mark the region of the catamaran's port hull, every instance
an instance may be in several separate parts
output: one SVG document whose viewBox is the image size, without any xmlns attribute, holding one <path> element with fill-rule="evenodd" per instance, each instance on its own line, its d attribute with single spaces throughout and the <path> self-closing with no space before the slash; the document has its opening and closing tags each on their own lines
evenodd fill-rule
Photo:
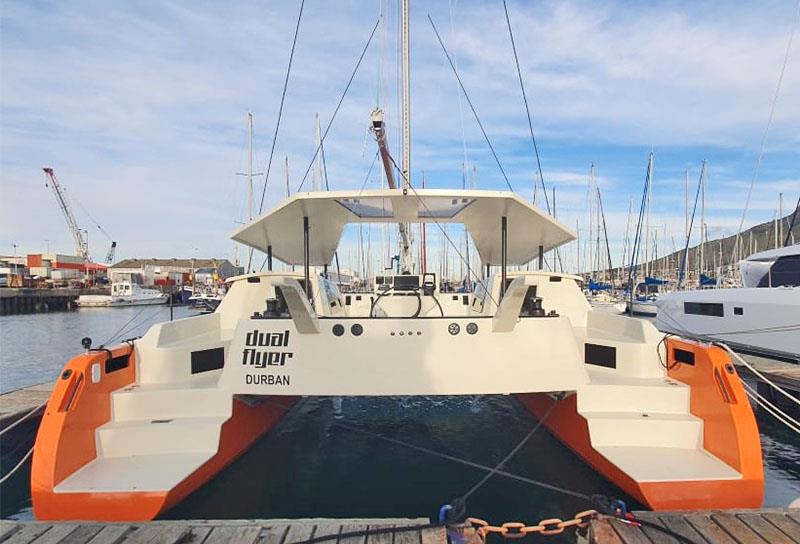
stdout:
<svg viewBox="0 0 800 544">
<path fill-rule="evenodd" d="M 109 358 L 105 351 L 91 352 L 74 358 L 67 366 L 56 384 L 38 431 L 32 466 L 31 492 L 34 514 L 38 520 L 146 521 L 156 518 L 202 486 L 251 447 L 255 441 L 275 426 L 296 401 L 297 397 L 233 399 L 230 418 L 221 425 L 218 451 L 170 490 L 58 492 L 58 485 L 94 460 L 97 455 L 96 430 L 110 420 L 112 407 L 111 394 L 133 383 L 135 375 L 134 355 L 128 345 L 114 347 Z M 92 380 L 92 368 L 100 364 L 101 379 Z M 116 366 L 107 366 L 108 361 L 115 361 Z"/>
</svg>

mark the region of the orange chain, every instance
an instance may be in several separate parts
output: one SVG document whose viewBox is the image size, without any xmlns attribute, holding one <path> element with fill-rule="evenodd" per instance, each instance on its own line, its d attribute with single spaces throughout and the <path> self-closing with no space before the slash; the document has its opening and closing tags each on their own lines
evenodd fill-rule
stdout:
<svg viewBox="0 0 800 544">
<path fill-rule="evenodd" d="M 542 520 L 536 525 L 529 525 L 519 522 L 506 522 L 499 526 L 494 526 L 479 518 L 466 518 L 475 529 L 484 542 L 489 534 L 498 534 L 507 539 L 520 539 L 530 534 L 555 535 L 563 533 L 568 527 L 578 527 L 582 528 L 588 526 L 590 520 L 598 515 L 597 510 L 586 510 L 575 515 L 573 519 L 565 520 L 554 518 Z"/>
</svg>

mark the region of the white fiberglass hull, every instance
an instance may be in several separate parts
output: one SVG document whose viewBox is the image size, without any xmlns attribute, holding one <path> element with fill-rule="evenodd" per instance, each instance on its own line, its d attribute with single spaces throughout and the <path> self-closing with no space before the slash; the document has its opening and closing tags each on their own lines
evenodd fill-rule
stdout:
<svg viewBox="0 0 800 544">
<path fill-rule="evenodd" d="M 99 295 L 89 295 L 87 296 L 81 295 L 76 303 L 80 307 L 121 307 L 165 304 L 169 298 L 166 295 L 157 297 L 115 297 Z"/>
<path fill-rule="evenodd" d="M 659 309 L 656 325 L 660 330 L 698 338 L 724 342 L 741 349 L 763 354 L 800 360 L 800 287 L 716 289 L 677 292 L 664 295 L 657 300 Z"/>
</svg>

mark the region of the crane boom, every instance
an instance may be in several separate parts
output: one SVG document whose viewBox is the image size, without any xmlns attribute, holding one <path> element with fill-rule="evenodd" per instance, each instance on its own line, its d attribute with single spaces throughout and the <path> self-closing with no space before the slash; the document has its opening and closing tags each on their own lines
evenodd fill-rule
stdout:
<svg viewBox="0 0 800 544">
<path fill-rule="evenodd" d="M 379 147 L 379 150 L 388 184 L 391 189 L 398 189 L 395 180 L 392 160 L 389 152 L 384 121 L 384 113 L 379 107 L 371 113 L 372 129 Z M 413 270 L 413 261 L 411 251 L 411 239 L 409 234 L 408 225 L 399 222 L 398 226 L 400 235 L 400 264 L 402 273 L 411 273 Z"/>
<path fill-rule="evenodd" d="M 51 187 L 56 197 L 57 201 L 66 221 L 74 241 L 75 247 L 75 254 L 81 257 L 88 262 L 90 261 L 87 240 L 77 223 L 63 189 L 56 178 L 52 168 L 46 167 L 43 170 L 46 176 L 46 186 Z"/>
</svg>

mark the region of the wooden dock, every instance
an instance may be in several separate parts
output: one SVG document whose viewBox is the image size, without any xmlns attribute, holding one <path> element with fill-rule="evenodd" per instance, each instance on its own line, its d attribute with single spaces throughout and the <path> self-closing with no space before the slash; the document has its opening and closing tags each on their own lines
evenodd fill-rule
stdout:
<svg viewBox="0 0 800 544">
<path fill-rule="evenodd" d="M 701 544 L 800 544 L 800 509 L 765 509 L 761 510 L 650 512 L 636 512 L 635 517 L 643 522 L 641 527 L 625 523 L 613 518 L 603 517 L 592 521 L 588 533 L 588 543 L 594 544 L 678 544 L 687 542 Z"/>
<path fill-rule="evenodd" d="M 291 520 L 217 520 L 158 521 L 146 523 L 95 523 L 87 522 L 69 523 L 21 522 L 10 520 L 0 521 L 0 543 L 5 544 L 177 544 L 300 544 L 312 538 L 330 536 L 329 544 L 447 544 L 447 539 L 444 527 L 418 528 L 430 524 L 427 518 L 404 519 L 313 519 Z M 351 533 L 359 533 L 352 536 L 346 536 Z"/>
</svg>

